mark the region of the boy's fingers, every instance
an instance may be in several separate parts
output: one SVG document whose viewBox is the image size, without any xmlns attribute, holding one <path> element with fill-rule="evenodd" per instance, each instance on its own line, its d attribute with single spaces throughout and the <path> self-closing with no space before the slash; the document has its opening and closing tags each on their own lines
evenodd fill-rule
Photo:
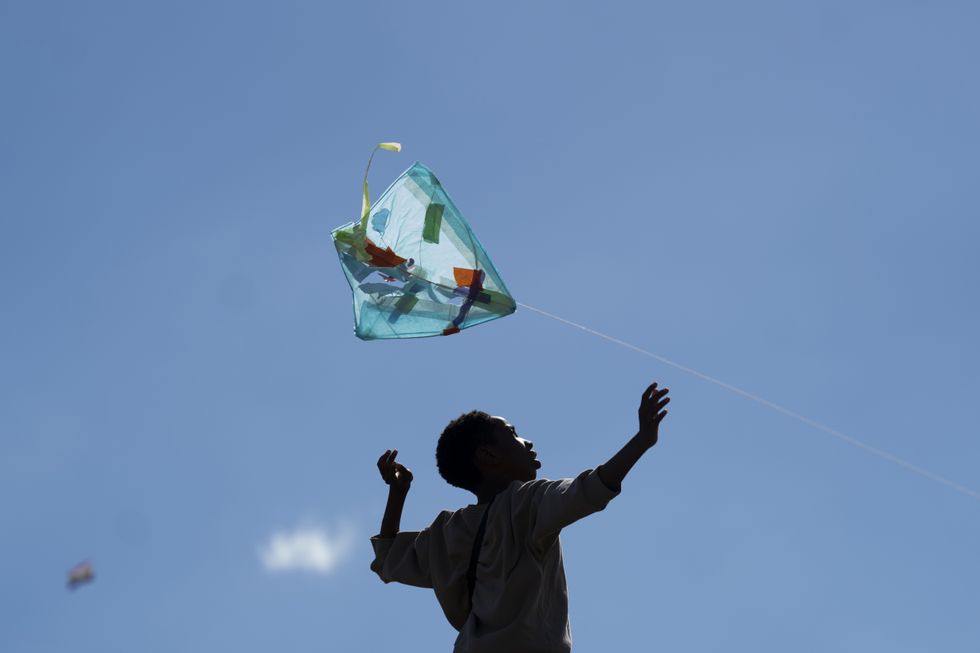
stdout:
<svg viewBox="0 0 980 653">
<path fill-rule="evenodd" d="M 652 404 L 651 409 L 655 411 L 659 410 L 660 405 L 664 403 L 669 401 L 669 398 L 665 398 L 667 394 L 668 390 L 664 388 L 652 396 L 649 401 L 647 405 Z"/>
<path fill-rule="evenodd" d="M 658 383 L 654 382 L 644 391 L 642 396 L 641 401 L 645 401 L 650 394 L 657 388 Z"/>
<path fill-rule="evenodd" d="M 653 383 L 645 390 L 641 401 L 641 405 L 647 405 L 651 401 L 659 400 L 669 392 L 669 388 L 659 388 L 659 383 Z"/>
<path fill-rule="evenodd" d="M 668 389 L 664 388 L 645 401 L 641 406 L 641 416 L 648 417 L 652 417 L 670 401 L 669 397 L 665 398 L 668 391 Z"/>
</svg>

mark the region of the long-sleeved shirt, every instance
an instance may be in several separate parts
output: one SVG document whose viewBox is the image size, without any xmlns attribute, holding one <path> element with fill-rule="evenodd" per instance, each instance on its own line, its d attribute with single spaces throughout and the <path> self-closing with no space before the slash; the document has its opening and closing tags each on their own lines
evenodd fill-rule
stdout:
<svg viewBox="0 0 980 653">
<path fill-rule="evenodd" d="M 466 576 L 476 534 L 486 505 L 470 505 L 458 510 L 441 512 L 430 526 L 419 532 L 399 532 L 394 538 L 371 537 L 375 558 L 370 567 L 385 583 L 396 582 L 433 589 L 449 623 L 459 631 L 454 648 L 455 653 L 565 653 L 571 650 L 567 590 L 559 534 L 562 528 L 589 514 L 602 510 L 620 491 L 608 489 L 594 470 L 586 470 L 574 479 L 515 481 L 490 504 L 485 535 L 478 561 L 477 579 L 471 607 Z"/>
</svg>

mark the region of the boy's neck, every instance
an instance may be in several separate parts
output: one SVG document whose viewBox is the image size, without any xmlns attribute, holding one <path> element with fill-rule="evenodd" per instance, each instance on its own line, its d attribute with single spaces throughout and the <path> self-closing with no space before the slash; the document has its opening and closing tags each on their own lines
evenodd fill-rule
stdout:
<svg viewBox="0 0 980 653">
<path fill-rule="evenodd" d="M 477 498 L 479 504 L 486 504 L 498 494 L 507 488 L 513 481 L 513 479 L 495 478 L 497 479 L 484 479 L 474 492 Z"/>
</svg>

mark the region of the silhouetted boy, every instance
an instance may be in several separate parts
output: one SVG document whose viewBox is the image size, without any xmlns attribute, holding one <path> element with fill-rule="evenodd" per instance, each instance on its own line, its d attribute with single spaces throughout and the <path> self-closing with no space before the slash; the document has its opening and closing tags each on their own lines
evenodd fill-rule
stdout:
<svg viewBox="0 0 980 653">
<path fill-rule="evenodd" d="M 474 492 L 479 503 L 452 512 L 442 511 L 430 526 L 419 532 L 399 531 L 401 513 L 413 477 L 411 471 L 395 460 L 397 450 L 387 450 L 377 463 L 390 492 L 379 535 L 371 538 L 375 554 L 371 567 L 385 583 L 394 581 L 433 589 L 449 622 L 459 631 L 454 648 L 455 653 L 554 653 L 571 651 L 567 593 L 559 534 L 562 528 L 606 506 L 619 493 L 622 480 L 640 457 L 657 442 L 659 425 L 666 414 L 668 388 L 658 390 L 656 382 L 644 391 L 639 410 L 640 430 L 618 453 L 594 470 L 585 470 L 574 479 L 534 480 L 540 466 L 532 442 L 522 439 L 505 419 L 474 410 L 450 422 L 439 439 L 436 452 L 438 471 L 449 484 Z"/>
</svg>

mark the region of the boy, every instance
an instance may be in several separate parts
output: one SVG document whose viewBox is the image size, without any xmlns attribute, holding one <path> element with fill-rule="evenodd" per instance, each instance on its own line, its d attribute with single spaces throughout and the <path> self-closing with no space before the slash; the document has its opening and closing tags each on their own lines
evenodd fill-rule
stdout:
<svg viewBox="0 0 980 653">
<path fill-rule="evenodd" d="M 386 583 L 394 581 L 433 589 L 450 624 L 459 631 L 454 648 L 455 653 L 563 653 L 571 650 L 567 596 L 559 533 L 564 526 L 601 509 L 620 492 L 621 482 L 640 457 L 657 442 L 659 425 L 666 414 L 668 388 L 658 389 L 655 382 L 644 391 L 639 410 L 640 430 L 618 453 L 594 470 L 585 470 L 574 479 L 534 480 L 540 464 L 531 442 L 517 436 L 515 428 L 504 419 L 475 410 L 451 421 L 439 438 L 436 455 L 439 472 L 448 483 L 475 493 L 477 503 L 453 512 L 442 511 L 431 525 L 420 532 L 399 532 L 401 513 L 413 477 L 410 470 L 394 460 L 398 450 L 386 450 L 377 463 L 383 479 L 389 486 L 389 495 L 379 535 L 371 538 L 376 556 L 370 567 Z"/>
</svg>

